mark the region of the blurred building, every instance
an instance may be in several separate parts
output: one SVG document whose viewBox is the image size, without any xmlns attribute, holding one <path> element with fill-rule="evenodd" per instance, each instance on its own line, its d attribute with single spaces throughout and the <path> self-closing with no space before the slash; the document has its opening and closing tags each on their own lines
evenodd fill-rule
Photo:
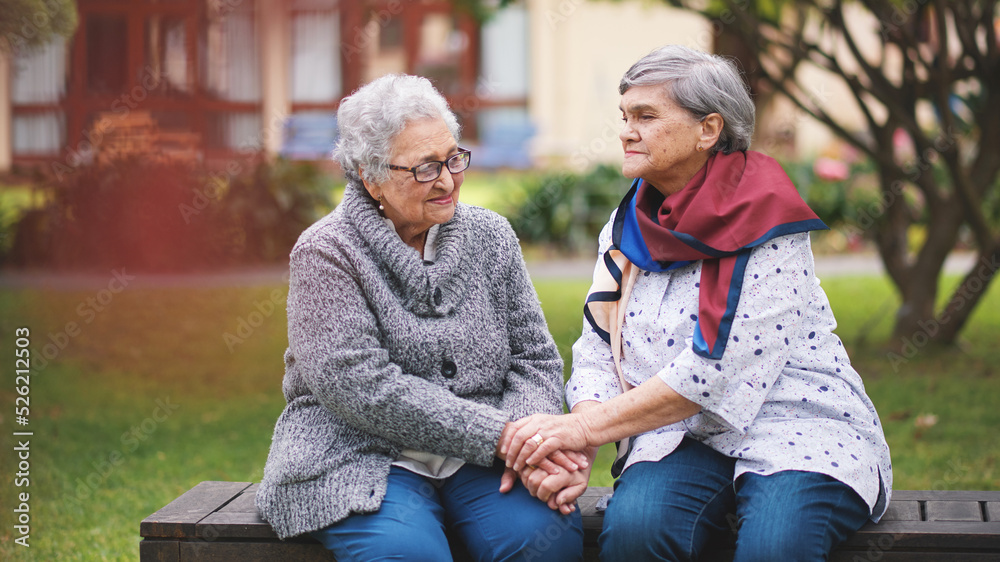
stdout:
<svg viewBox="0 0 1000 562">
<path fill-rule="evenodd" d="M 73 38 L 15 58 L 7 73 L 0 73 L 0 111 L 9 113 L 9 134 L 0 135 L 0 162 L 72 165 L 92 158 L 92 149 L 134 132 L 151 131 L 156 144 L 165 150 L 192 150 L 208 162 L 222 163 L 255 152 L 276 153 L 282 149 L 283 130 L 289 117 L 328 116 L 334 113 L 341 98 L 366 81 L 385 72 L 406 72 L 429 75 L 454 103 L 465 104 L 474 95 L 478 77 L 480 28 L 468 15 L 454 15 L 450 2 L 437 1 L 237 0 L 78 0 L 79 26 Z"/>
<path fill-rule="evenodd" d="M 568 166 L 580 169 L 598 162 L 621 160 L 617 82 L 631 63 L 657 46 L 676 42 L 711 52 L 717 40 L 708 21 L 655 1 L 523 0 L 481 24 L 446 0 L 78 0 L 80 24 L 74 37 L 0 63 L 0 169 L 33 164 L 57 173 L 100 158 L 100 151 L 141 149 L 201 159 L 220 168 L 237 159 L 282 153 L 295 157 L 319 158 L 330 141 L 338 101 L 362 84 L 387 72 L 427 75 L 448 98 L 463 124 L 463 143 L 475 147 L 474 164 L 487 167 Z"/>
</svg>

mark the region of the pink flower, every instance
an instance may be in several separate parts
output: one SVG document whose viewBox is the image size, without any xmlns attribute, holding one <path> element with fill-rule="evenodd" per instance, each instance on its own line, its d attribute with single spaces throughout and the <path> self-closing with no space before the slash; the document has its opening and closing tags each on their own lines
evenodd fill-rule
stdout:
<svg viewBox="0 0 1000 562">
<path fill-rule="evenodd" d="M 916 152 L 912 139 L 908 132 L 901 128 L 897 128 L 893 134 L 893 144 L 896 155 L 897 162 L 904 162 L 908 161 L 914 157 Z"/>
<path fill-rule="evenodd" d="M 849 177 L 849 168 L 847 164 L 841 161 L 824 157 L 820 157 L 814 163 L 814 173 L 820 178 L 827 181 L 843 181 Z"/>
</svg>

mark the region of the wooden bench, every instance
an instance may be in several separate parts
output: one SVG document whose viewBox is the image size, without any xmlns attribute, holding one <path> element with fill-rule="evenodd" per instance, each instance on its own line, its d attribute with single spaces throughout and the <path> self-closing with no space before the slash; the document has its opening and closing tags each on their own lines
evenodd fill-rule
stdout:
<svg viewBox="0 0 1000 562">
<path fill-rule="evenodd" d="M 318 542 L 307 536 L 280 542 L 269 525 L 259 517 L 253 501 L 257 483 L 205 481 L 199 484 L 141 522 L 140 560 L 144 562 L 234 561 L 245 562 L 278 560 L 329 561 L 334 559 Z M 878 525 L 869 523 L 835 551 L 832 561 L 923 561 L 954 560 L 973 561 L 1000 560 L 1000 492 L 970 491 L 896 491 L 887 512 Z M 590 488 L 579 500 L 585 534 L 585 559 L 597 561 L 597 539 L 604 518 L 594 507 L 599 498 L 611 490 L 607 488 Z M 732 560 L 732 536 L 710 555 L 709 560 Z"/>
</svg>

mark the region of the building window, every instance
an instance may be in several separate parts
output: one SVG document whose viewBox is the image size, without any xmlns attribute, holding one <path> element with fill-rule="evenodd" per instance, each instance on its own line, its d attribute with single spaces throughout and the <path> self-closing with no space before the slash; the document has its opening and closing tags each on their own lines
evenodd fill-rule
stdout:
<svg viewBox="0 0 1000 562">
<path fill-rule="evenodd" d="M 499 13 L 482 27 L 481 34 L 481 76 L 476 91 L 481 107 L 477 113 L 478 136 L 479 144 L 474 151 L 476 166 L 488 168 L 528 168 L 532 163 L 527 144 L 536 132 L 527 108 L 527 100 L 529 92 L 528 19 L 526 9 L 522 6 L 512 6 Z"/>
<path fill-rule="evenodd" d="M 125 15 L 111 14 L 91 14 L 86 20 L 86 80 L 87 90 L 91 93 L 119 93 L 125 89 L 128 74 L 127 69 L 127 23 Z"/>
<path fill-rule="evenodd" d="M 65 143 L 65 115 L 60 105 L 66 94 L 66 48 L 64 39 L 58 38 L 42 48 L 20 54 L 14 60 L 11 90 L 12 112 L 12 152 L 14 156 L 50 156 L 58 153 Z"/>
<path fill-rule="evenodd" d="M 190 73 L 187 40 L 188 35 L 185 18 L 154 15 L 147 19 L 144 38 L 146 42 L 146 67 L 143 72 L 150 76 L 157 92 L 164 95 L 191 94 L 193 89 L 193 81 Z"/>
<path fill-rule="evenodd" d="M 260 104 L 261 98 L 261 86 L 259 40 L 256 30 L 253 3 L 245 2 L 233 8 L 226 4 L 209 2 L 205 21 L 199 42 L 200 80 L 201 89 L 212 98 L 229 104 L 224 110 L 209 109 L 207 117 L 206 147 L 216 149 L 244 149 L 250 147 L 259 147 L 261 128 Z"/>
<path fill-rule="evenodd" d="M 64 136 L 65 124 L 62 112 L 45 112 L 47 113 L 14 115 L 12 119 L 12 152 L 14 156 L 47 156 L 57 154 L 64 143 Z"/>
<path fill-rule="evenodd" d="M 206 92 L 219 99 L 229 101 L 260 102 L 261 93 L 260 66 L 258 48 L 258 39 L 255 27 L 253 7 L 251 3 L 242 3 L 242 8 L 225 12 L 221 10 L 210 10 L 203 30 L 200 46 L 201 85 Z"/>
<path fill-rule="evenodd" d="M 343 94 L 340 52 L 340 20 L 336 0 L 299 0 L 293 4 L 291 16 L 291 51 L 290 96 L 292 104 L 335 104 Z"/>
</svg>

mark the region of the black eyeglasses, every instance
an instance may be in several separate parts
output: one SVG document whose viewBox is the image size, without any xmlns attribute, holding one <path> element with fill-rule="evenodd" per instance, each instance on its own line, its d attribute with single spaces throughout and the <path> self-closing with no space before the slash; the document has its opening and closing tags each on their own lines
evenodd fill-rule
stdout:
<svg viewBox="0 0 1000 562">
<path fill-rule="evenodd" d="M 439 178 L 445 165 L 446 165 L 450 173 L 458 173 L 462 172 L 468 168 L 471 162 L 471 151 L 459 147 L 459 152 L 444 161 L 429 161 L 414 167 L 404 167 L 390 164 L 388 169 L 403 171 L 408 171 L 412 173 L 416 181 L 421 182 L 430 182 Z"/>
</svg>

